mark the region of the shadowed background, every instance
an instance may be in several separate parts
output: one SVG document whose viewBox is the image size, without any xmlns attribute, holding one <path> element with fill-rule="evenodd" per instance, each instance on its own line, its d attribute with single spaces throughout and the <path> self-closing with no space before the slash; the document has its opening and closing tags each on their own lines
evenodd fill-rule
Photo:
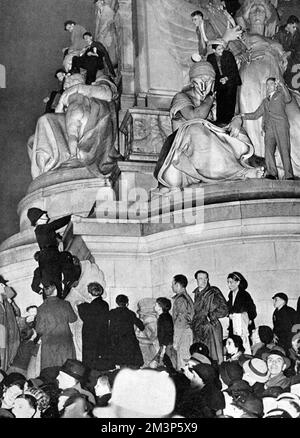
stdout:
<svg viewBox="0 0 300 438">
<path fill-rule="evenodd" d="M 57 88 L 57 82 L 54 76 L 54 71 L 62 66 L 62 48 L 69 46 L 70 34 L 64 31 L 63 21 L 71 19 L 94 33 L 94 4 L 92 0 L 0 0 L 0 27 L 1 31 L 0 56 L 0 63 L 6 67 L 6 89 L 0 88 L 0 149 L 1 153 L 0 166 L 0 243 L 7 238 L 19 231 L 19 224 L 17 212 L 17 204 L 25 195 L 31 181 L 30 162 L 27 152 L 27 140 L 34 131 L 38 117 L 43 114 L 45 106 L 43 100 L 52 90 Z"/>
</svg>

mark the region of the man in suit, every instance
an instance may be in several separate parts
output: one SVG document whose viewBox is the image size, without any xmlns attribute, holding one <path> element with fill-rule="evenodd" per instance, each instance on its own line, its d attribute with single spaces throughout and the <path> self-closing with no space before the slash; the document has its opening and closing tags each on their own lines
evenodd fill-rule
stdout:
<svg viewBox="0 0 300 438">
<path fill-rule="evenodd" d="M 198 46 L 199 56 L 200 54 L 203 58 L 206 56 L 207 52 L 207 45 L 208 41 L 207 32 L 207 24 L 204 20 L 204 17 L 202 12 L 198 10 L 194 11 L 191 15 L 193 24 L 195 25 L 198 39 Z"/>
<path fill-rule="evenodd" d="M 217 106 L 217 120 L 218 124 L 228 124 L 234 116 L 235 110 L 237 91 L 238 86 L 242 84 L 235 58 L 231 52 L 225 49 L 225 42 L 221 40 L 217 40 L 212 45 L 213 53 L 207 56 L 207 61 L 211 63 L 216 73 L 215 85 Z"/>
<path fill-rule="evenodd" d="M 276 165 L 275 156 L 276 146 L 278 147 L 284 169 L 284 179 L 289 180 L 293 180 L 294 176 L 291 159 L 290 127 L 286 111 L 286 105 L 291 102 L 291 96 L 284 84 L 274 78 L 267 79 L 267 96 L 255 112 L 239 115 L 245 120 L 256 120 L 263 116 L 263 130 L 265 133 L 265 148 L 266 172 L 266 178 L 274 180 L 278 179 L 278 170 Z"/>
<path fill-rule="evenodd" d="M 116 76 L 111 60 L 107 51 L 103 44 L 99 42 L 93 41 L 92 33 L 85 32 L 83 36 L 87 47 L 84 53 L 80 56 L 74 56 L 72 62 L 72 72 L 79 72 L 80 67 L 87 71 L 86 84 L 89 85 L 93 83 L 96 79 L 97 71 L 100 70 L 102 71 L 106 67 L 112 77 Z"/>
</svg>

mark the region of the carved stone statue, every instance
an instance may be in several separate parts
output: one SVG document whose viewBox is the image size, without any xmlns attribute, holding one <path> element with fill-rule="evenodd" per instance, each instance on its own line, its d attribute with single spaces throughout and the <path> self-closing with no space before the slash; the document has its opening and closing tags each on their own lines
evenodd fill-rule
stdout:
<svg viewBox="0 0 300 438">
<path fill-rule="evenodd" d="M 118 8 L 118 0 L 99 0 L 95 2 L 95 12 L 96 18 L 95 37 L 95 41 L 101 42 L 106 48 L 109 54 L 111 60 L 115 68 L 119 61 L 119 45 L 118 40 L 117 21 L 116 12 Z"/>
<path fill-rule="evenodd" d="M 144 367 L 148 367 L 153 359 L 157 353 L 159 349 L 159 345 L 157 337 L 157 315 L 154 309 L 155 304 L 156 300 L 153 298 L 143 298 L 138 303 L 138 308 L 137 312 L 139 317 L 143 322 L 145 327 L 144 331 L 136 330 L 136 335 L 139 342 L 144 361 Z"/>
<path fill-rule="evenodd" d="M 155 171 L 155 175 L 161 185 L 170 188 L 181 188 L 204 182 L 211 182 L 231 180 L 242 180 L 250 178 L 260 178 L 264 175 L 261 168 L 252 168 L 247 161 L 252 157 L 254 150 L 246 135 L 240 132 L 237 138 L 232 138 L 225 128 L 220 128 L 211 123 L 211 111 L 213 107 L 215 96 L 212 92 L 214 86 L 215 72 L 210 63 L 202 61 L 190 67 L 190 84 L 174 97 L 170 111 L 174 124 L 174 129 L 179 128 L 167 140 L 164 145 Z"/>
<path fill-rule="evenodd" d="M 271 6 L 269 0 L 246 0 L 243 8 L 246 21 L 249 23 L 249 31 L 245 34 L 244 41 L 246 48 L 246 60 L 242 64 L 240 70 L 240 74 L 242 81 L 239 98 L 240 112 L 246 113 L 255 111 L 262 101 L 266 94 L 266 82 L 268 78 L 274 77 L 283 82 L 283 73 L 286 67 L 287 63 L 286 57 L 281 45 L 264 36 L 265 32 L 265 27 L 271 15 Z M 300 176 L 300 149 L 298 145 L 300 133 L 300 110 L 297 93 L 291 91 L 292 101 L 286 106 L 286 110 L 291 128 L 290 132 L 291 136 L 291 153 L 294 172 L 295 176 Z M 262 157 L 264 156 L 264 140 L 262 134 L 262 123 L 261 119 L 257 121 L 245 121 L 244 126 L 247 133 L 255 149 L 255 154 Z M 278 156 L 278 168 L 282 169 L 281 159 Z M 281 169 L 280 174 L 283 173 Z"/>
<path fill-rule="evenodd" d="M 260 11 L 264 10 L 267 4 L 267 10 L 265 18 L 265 22 L 262 31 L 264 33 L 259 33 L 267 37 L 273 37 L 276 32 L 277 25 L 279 24 L 279 20 L 277 12 L 275 7 L 271 1 L 267 0 L 243 0 L 243 2 L 240 2 L 242 6 L 238 11 L 235 18 L 237 23 L 246 31 L 251 31 L 252 25 L 250 16 L 252 12 L 251 11 L 255 5 Z"/>
<path fill-rule="evenodd" d="M 97 264 L 91 262 L 87 260 L 80 262 L 81 268 L 81 275 L 77 286 L 73 287 L 69 293 L 65 300 L 71 304 L 74 311 L 78 317 L 76 322 L 71 324 L 70 327 L 73 335 L 73 339 L 75 347 L 76 353 L 76 357 L 78 360 L 82 360 L 82 327 L 83 323 L 79 316 L 77 308 L 78 305 L 84 302 L 90 303 L 94 297 L 88 293 L 87 286 L 93 282 L 97 282 L 102 285 L 105 290 L 106 284 L 104 274 L 100 269 Z M 107 295 L 105 291 L 101 298 L 105 299 Z"/>
<path fill-rule="evenodd" d="M 117 90 L 115 84 L 105 76 L 100 76 L 93 85 L 85 85 L 83 77 L 79 74 L 75 74 L 66 78 L 65 85 L 65 91 L 61 97 L 55 114 L 46 114 L 39 118 L 34 135 L 28 141 L 28 151 L 31 161 L 31 171 L 33 179 L 47 172 L 63 168 L 75 168 L 86 167 L 96 176 L 109 174 L 114 167 L 116 161 L 120 157 L 114 146 L 117 132 L 115 101 L 117 97 Z"/>
</svg>

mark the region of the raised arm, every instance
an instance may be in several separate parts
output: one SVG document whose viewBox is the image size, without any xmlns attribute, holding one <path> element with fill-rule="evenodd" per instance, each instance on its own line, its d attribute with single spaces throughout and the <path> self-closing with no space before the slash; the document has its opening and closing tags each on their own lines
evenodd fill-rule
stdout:
<svg viewBox="0 0 300 438">
<path fill-rule="evenodd" d="M 264 112 L 264 103 L 262 102 L 260 106 L 256 109 L 256 111 L 249 113 L 240 114 L 241 117 L 245 120 L 256 120 L 263 116 Z"/>
<path fill-rule="evenodd" d="M 71 219 L 71 215 L 69 215 L 55 220 L 49 223 L 48 226 L 51 229 L 55 231 L 65 226 L 69 223 Z"/>
<path fill-rule="evenodd" d="M 180 110 L 180 111 L 182 115 L 186 120 L 203 119 L 207 119 L 208 116 L 212 108 L 214 100 L 214 95 L 213 95 L 206 97 L 205 101 L 201 102 L 200 106 L 195 108 L 191 105 L 184 108 Z"/>
</svg>

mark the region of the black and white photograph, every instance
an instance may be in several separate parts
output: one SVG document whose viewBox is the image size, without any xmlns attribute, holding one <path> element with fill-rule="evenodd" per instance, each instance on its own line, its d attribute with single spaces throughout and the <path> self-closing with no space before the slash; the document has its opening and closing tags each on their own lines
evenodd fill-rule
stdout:
<svg viewBox="0 0 300 438">
<path fill-rule="evenodd" d="M 220 426 L 219 420 L 249 419 L 262 420 L 300 418 L 300 0 L 0 0 L 0 419 L 94 419 L 93 425 L 99 433 L 121 433 L 131 437 L 139 432 L 199 433 L 207 418 Z"/>
</svg>

